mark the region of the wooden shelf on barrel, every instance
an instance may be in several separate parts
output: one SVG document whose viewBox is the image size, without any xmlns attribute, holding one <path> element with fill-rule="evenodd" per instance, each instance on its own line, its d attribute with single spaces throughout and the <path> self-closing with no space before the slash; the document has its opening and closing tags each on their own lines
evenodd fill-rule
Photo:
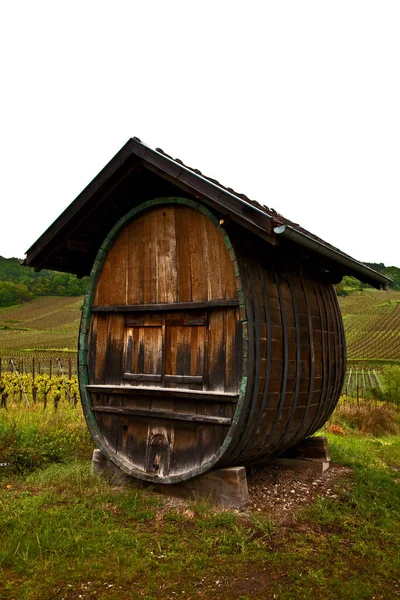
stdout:
<svg viewBox="0 0 400 600">
<path fill-rule="evenodd" d="M 160 397 L 177 400 L 192 400 L 195 402 L 219 403 L 223 402 L 230 403 L 235 403 L 238 398 L 238 394 L 228 393 L 218 393 L 211 391 L 200 391 L 187 389 L 141 386 L 115 385 L 87 385 L 86 388 L 89 392 L 97 394 L 107 394 L 107 396 L 118 395 L 142 396 Z M 232 422 L 231 418 L 193 413 L 172 410 L 163 410 L 151 408 L 147 409 L 132 407 L 96 404 L 92 406 L 93 412 L 145 417 L 150 417 L 180 421 L 186 421 L 196 423 L 203 423 L 229 426 Z"/>
</svg>

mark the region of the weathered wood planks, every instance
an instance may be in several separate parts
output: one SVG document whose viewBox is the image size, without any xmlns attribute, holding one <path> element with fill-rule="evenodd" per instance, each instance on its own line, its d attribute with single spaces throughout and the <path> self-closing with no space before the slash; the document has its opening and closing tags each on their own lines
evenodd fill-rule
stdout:
<svg viewBox="0 0 400 600">
<path fill-rule="evenodd" d="M 88 423 L 102 451 L 128 473 L 140 478 L 168 483 L 189 479 L 215 466 L 261 463 L 271 459 L 319 429 L 337 402 L 344 373 L 345 349 L 343 328 L 333 287 L 322 280 L 313 266 L 302 258 L 269 246 L 232 224 L 228 236 L 218 223 L 218 219 L 198 203 L 176 198 L 150 201 L 115 228 L 100 253 L 85 306 L 81 338 L 88 348 L 81 351 L 83 373 L 81 386 Z"/>
</svg>

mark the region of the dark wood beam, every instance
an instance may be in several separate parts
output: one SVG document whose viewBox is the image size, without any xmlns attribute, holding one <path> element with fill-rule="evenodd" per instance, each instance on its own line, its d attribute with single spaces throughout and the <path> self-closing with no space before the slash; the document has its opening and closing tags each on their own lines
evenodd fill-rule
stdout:
<svg viewBox="0 0 400 600">
<path fill-rule="evenodd" d="M 178 421 L 186 421 L 188 422 L 230 426 L 232 422 L 231 418 L 204 415 L 188 413 L 177 413 L 172 411 L 168 411 L 152 409 L 145 409 L 109 406 L 94 406 L 92 408 L 93 412 L 108 413 L 112 413 L 120 415 L 143 417 L 149 417 L 159 419 L 166 419 Z"/>
<path fill-rule="evenodd" d="M 143 312 L 159 312 L 189 310 L 214 308 L 231 307 L 235 307 L 239 306 L 238 300 L 224 300 L 219 300 L 192 302 L 171 303 L 151 304 L 119 305 L 100 305 L 94 306 L 90 309 L 94 313 L 100 313 Z"/>
</svg>

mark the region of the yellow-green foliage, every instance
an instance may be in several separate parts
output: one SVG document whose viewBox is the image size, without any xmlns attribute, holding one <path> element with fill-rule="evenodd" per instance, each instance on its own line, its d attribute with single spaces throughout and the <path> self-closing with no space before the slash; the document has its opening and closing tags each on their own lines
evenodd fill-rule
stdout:
<svg viewBox="0 0 400 600">
<path fill-rule="evenodd" d="M 13 372 L 5 372 L 0 378 L 0 404 L 6 408 L 10 402 L 23 402 L 28 406 L 31 404 L 42 403 L 45 409 L 50 399 L 57 403 L 63 398 L 68 399 L 72 404 L 76 405 L 78 401 L 79 390 L 78 385 L 77 376 L 74 376 L 70 379 L 64 376 L 51 376 L 48 374 L 35 374 L 34 377 L 31 373 L 25 374 L 17 374 Z"/>
<path fill-rule="evenodd" d="M 328 432 L 340 434 L 349 431 L 356 431 L 364 435 L 380 436 L 389 435 L 395 435 L 400 433 L 400 410 L 387 402 L 373 401 L 362 399 L 358 402 L 353 398 L 342 396 L 340 401 L 327 424 Z"/>
<path fill-rule="evenodd" d="M 28 406 L 24 397 L 20 401 L 19 392 L 10 373 L 2 379 L 6 381 L 6 389 L 11 390 L 11 399 L 7 401 L 6 407 L 0 408 L 0 464 L 0 479 L 12 474 L 41 467 L 53 462 L 66 462 L 74 458 L 90 458 L 93 444 L 85 422 L 79 401 L 76 406 L 71 402 L 66 394 L 61 393 L 60 378 L 56 377 L 51 379 L 46 375 L 37 376 L 35 380 L 38 386 L 38 399 L 33 402 L 32 391 L 27 390 Z M 72 391 L 76 385 L 76 377 L 69 387 Z M 47 408 L 43 399 L 47 392 Z M 24 378 L 25 384 L 30 378 L 27 374 Z"/>
</svg>

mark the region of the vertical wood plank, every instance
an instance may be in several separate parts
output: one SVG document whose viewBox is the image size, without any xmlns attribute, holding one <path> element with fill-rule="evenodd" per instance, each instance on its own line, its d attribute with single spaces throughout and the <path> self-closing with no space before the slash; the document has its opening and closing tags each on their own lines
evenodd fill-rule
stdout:
<svg viewBox="0 0 400 600">
<path fill-rule="evenodd" d="M 94 372 L 94 383 L 102 384 L 106 383 L 106 371 L 105 367 L 106 363 L 107 341 L 107 336 L 109 315 L 99 315 L 94 316 L 93 314 L 92 319 L 93 325 L 96 329 L 96 336 L 95 355 L 94 359 L 95 361 Z"/>
<path fill-rule="evenodd" d="M 157 230 L 157 212 L 153 210 L 145 213 L 139 220 L 143 228 L 143 278 L 142 282 L 143 290 L 143 303 L 157 303 L 157 294 L 158 284 L 157 279 L 158 275 L 157 262 L 157 240 L 155 233 Z"/>
<path fill-rule="evenodd" d="M 127 304 L 140 304 L 144 302 L 144 288 L 143 284 L 144 276 L 144 247 L 147 242 L 143 236 L 143 218 L 134 221 L 128 225 L 128 254 L 127 277 Z"/>
<path fill-rule="evenodd" d="M 156 227 L 154 233 L 156 237 L 157 269 L 157 301 L 160 303 L 172 303 L 177 301 L 177 266 L 176 262 L 177 258 L 176 247 L 175 220 L 175 214 L 172 207 L 166 207 L 157 211 Z"/>
<path fill-rule="evenodd" d="M 226 289 L 225 278 L 229 275 L 229 271 L 225 274 L 224 265 L 225 267 L 224 255 L 228 254 L 217 229 L 211 221 L 203 217 L 204 225 L 204 235 L 207 242 L 207 256 L 206 258 L 208 266 L 208 299 L 224 299 L 226 296 Z"/>
<path fill-rule="evenodd" d="M 99 304 L 126 304 L 127 298 L 127 275 L 128 253 L 128 231 L 125 227 L 119 234 L 105 260 L 97 288 L 97 298 Z"/>
<path fill-rule="evenodd" d="M 197 301 L 208 300 L 208 295 L 209 267 L 207 238 L 205 232 L 204 217 L 195 211 L 186 209 L 185 212 L 189 237 L 189 247 L 192 283 L 192 300 Z"/>
<path fill-rule="evenodd" d="M 192 300 L 192 278 L 190 252 L 190 244 L 189 233 L 187 225 L 188 220 L 187 211 L 183 210 L 183 207 L 175 207 L 174 211 L 175 215 L 176 254 L 177 266 L 177 302 L 188 302 Z"/>
<path fill-rule="evenodd" d="M 125 320 L 123 315 L 118 314 L 114 314 L 109 317 L 107 333 L 107 341 L 105 373 L 107 384 L 121 384 L 123 372 L 123 353 L 125 342 Z"/>
</svg>

